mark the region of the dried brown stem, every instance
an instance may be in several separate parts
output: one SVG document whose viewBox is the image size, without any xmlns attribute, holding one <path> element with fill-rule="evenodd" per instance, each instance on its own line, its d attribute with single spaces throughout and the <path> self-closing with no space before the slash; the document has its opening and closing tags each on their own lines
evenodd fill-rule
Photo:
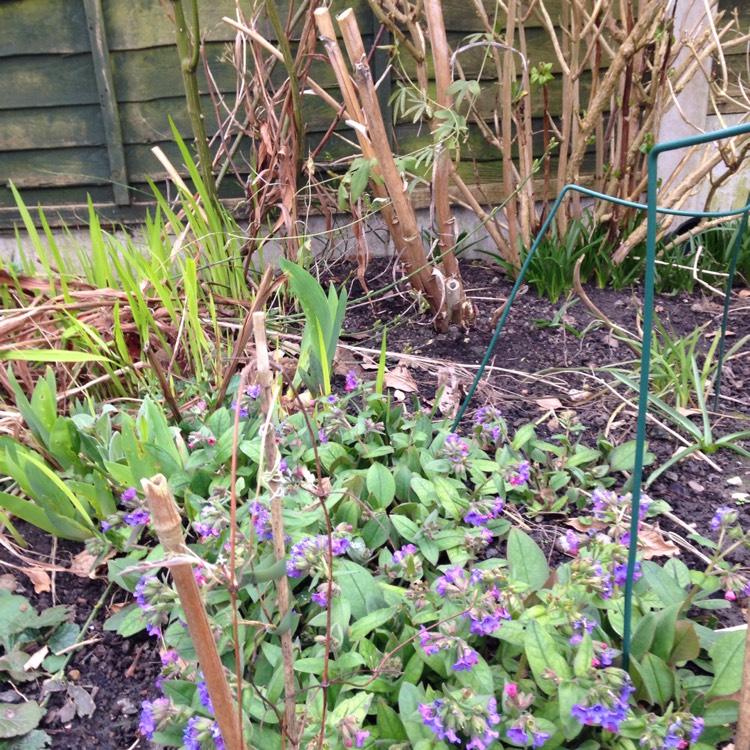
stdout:
<svg viewBox="0 0 750 750">
<path fill-rule="evenodd" d="M 253 326 L 256 349 L 257 365 L 257 381 L 260 387 L 260 405 L 264 418 L 262 429 L 262 437 L 268 486 L 271 496 L 271 520 L 275 560 L 283 560 L 286 556 L 284 526 L 282 514 L 283 506 L 281 487 L 276 475 L 279 458 L 272 413 L 274 405 L 273 382 L 266 336 L 265 313 L 256 311 L 253 315 Z M 300 739 L 297 724 L 295 701 L 294 652 L 291 632 L 287 630 L 280 637 L 284 675 L 285 697 L 285 727 L 290 749 L 295 750 L 299 747 Z M 278 595 L 277 599 L 280 621 L 284 621 L 290 607 L 290 596 L 286 575 L 277 579 Z"/>
</svg>

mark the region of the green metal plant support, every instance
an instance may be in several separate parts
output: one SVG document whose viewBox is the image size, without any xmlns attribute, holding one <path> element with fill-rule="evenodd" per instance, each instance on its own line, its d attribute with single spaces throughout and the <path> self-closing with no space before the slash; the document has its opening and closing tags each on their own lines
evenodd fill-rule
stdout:
<svg viewBox="0 0 750 750">
<path fill-rule="evenodd" d="M 718 402 L 730 297 L 742 236 L 746 228 L 750 201 L 741 209 L 717 212 L 701 212 L 659 208 L 657 204 L 657 161 L 661 153 L 704 144 L 750 133 L 750 124 L 747 123 L 717 131 L 655 145 L 649 153 L 647 203 L 643 204 L 616 198 L 571 184 L 564 186 L 532 245 L 515 282 L 484 357 L 465 399 L 454 421 L 453 430 L 457 429 L 493 353 L 501 332 L 529 265 L 567 193 L 574 191 L 593 198 L 647 211 L 647 243 L 644 287 L 642 363 L 641 367 L 635 456 L 632 491 L 631 527 L 624 601 L 623 668 L 629 670 L 631 638 L 633 586 L 638 542 L 638 532 L 649 386 L 653 313 L 657 223 L 657 213 L 674 216 L 712 218 L 726 218 L 742 214 L 742 219 L 731 257 L 722 320 L 714 405 L 716 409 Z"/>
</svg>

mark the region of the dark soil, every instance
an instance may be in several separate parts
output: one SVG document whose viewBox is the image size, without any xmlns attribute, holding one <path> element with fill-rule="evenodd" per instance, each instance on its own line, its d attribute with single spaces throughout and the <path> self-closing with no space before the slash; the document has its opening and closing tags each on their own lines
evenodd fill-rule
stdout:
<svg viewBox="0 0 750 750">
<path fill-rule="evenodd" d="M 603 432 L 615 444 L 635 437 L 635 411 L 627 406 L 610 418 L 622 402 L 598 380 L 597 368 L 636 359 L 636 355 L 596 320 L 581 300 L 568 307 L 562 325 L 550 326 L 566 300 L 552 304 L 528 290 L 516 300 L 492 359 L 493 368 L 475 398 L 467 419 L 480 404 L 490 402 L 500 406 L 511 429 L 547 415 L 539 400 L 555 398 L 587 428 L 586 439 L 592 441 Z M 437 335 L 426 316 L 418 313 L 406 283 L 370 303 L 351 303 L 345 323 L 344 343 L 361 349 L 352 355 L 357 362 L 365 348 L 377 362 L 382 333 L 377 321 L 388 323 L 387 350 L 425 358 L 404 360 L 418 385 L 420 400 L 430 404 L 435 397 L 440 366 L 454 374 L 464 393 L 492 338 L 490 318 L 512 289 L 507 279 L 493 266 L 463 264 L 467 294 L 476 302 L 477 324 L 468 332 L 457 328 Z M 51 737 L 53 750 L 118 749 L 135 748 L 141 700 L 155 697 L 154 681 L 161 669 L 157 643 L 142 636 L 124 640 L 103 629 L 103 621 L 127 595 L 114 588 L 89 630 L 88 636 L 97 640 L 76 652 L 66 669 L 66 678 L 89 692 L 97 706 L 93 716 L 84 719 L 65 716 L 63 694 L 52 694 L 43 727 Z M 750 462 L 724 449 L 710 457 L 721 468 L 720 472 L 698 459 L 686 459 L 656 481 L 648 494 L 668 502 L 676 516 L 708 536 L 708 523 L 719 505 L 732 505 L 731 492 L 750 491 Z M 18 591 L 28 597 L 39 610 L 52 604 L 70 604 L 77 622 L 83 624 L 106 588 L 106 581 L 56 573 L 55 601 L 49 593 L 37 595 L 23 574 L 2 568 L 2 562 L 19 563 L 0 546 L 0 572 L 12 572 L 17 579 Z M 721 415 L 716 420 L 719 435 L 750 427 L 750 346 L 746 348 L 725 367 Z M 657 297 L 657 312 L 665 327 L 682 336 L 707 323 L 706 334 L 717 330 L 722 310 L 716 301 L 699 294 Z M 642 290 L 618 292 L 588 288 L 588 296 L 607 318 L 630 331 L 637 331 L 642 310 Z M 656 466 L 664 462 L 677 448 L 674 439 L 659 428 L 649 427 L 649 449 L 657 455 Z M 387 286 L 393 279 L 393 267 L 382 261 L 372 263 L 366 276 L 372 290 Z M 731 343 L 750 332 L 750 312 L 736 304 L 730 319 Z M 343 262 L 330 270 L 337 282 L 350 285 L 350 299 L 362 296 L 351 266 Z M 20 525 L 35 554 L 49 558 L 51 541 L 31 527 Z M 534 533 L 551 551 L 557 519 L 542 519 Z M 54 561 L 62 565 L 81 549 L 77 545 L 59 542 Z M 738 624 L 743 618 L 739 606 L 717 612 L 724 625 Z M 28 683 L 18 687 L 29 698 L 38 697 L 42 686 Z M 669 520 L 660 520 L 663 529 L 685 535 L 685 530 Z M 738 508 L 745 528 L 750 527 L 750 504 Z M 683 552 L 682 559 L 692 567 L 701 567 L 700 561 Z M 741 551 L 734 560 L 750 568 L 750 557 Z M 700 343 L 704 351 L 711 342 L 705 334 Z M 726 482 L 738 476 L 740 485 Z"/>
<path fill-rule="evenodd" d="M 50 747 L 54 750 L 87 750 L 93 748 L 104 750 L 123 750 L 135 746 L 138 739 L 138 727 L 142 700 L 155 697 L 154 682 L 161 669 L 157 640 L 139 635 L 126 640 L 103 628 L 104 622 L 118 604 L 123 604 L 130 596 L 115 586 L 109 591 L 102 607 L 80 639 L 91 642 L 74 653 L 65 670 L 65 682 L 82 688 L 90 695 L 96 707 L 91 717 L 77 717 L 66 692 L 53 692 L 48 695 L 47 712 L 39 727 L 52 737 Z M 0 573 L 12 573 L 17 583 L 14 593 L 27 597 L 39 612 L 53 605 L 68 605 L 71 609 L 71 620 L 83 627 L 107 588 L 106 580 L 80 577 L 70 573 L 54 572 L 54 599 L 51 592 L 36 594 L 30 581 L 23 573 L 2 564 L 19 565 L 19 560 L 4 548 L 0 546 Z M 18 521 L 17 527 L 31 547 L 22 554 L 38 561 L 40 567 L 50 563 L 62 567 L 68 567 L 73 556 L 81 551 L 81 545 L 59 540 L 53 557 L 50 537 L 31 526 Z M 28 699 L 42 700 L 45 692 L 43 681 L 17 684 L 16 688 Z M 7 691 L 9 685 L 0 683 L 0 690 Z"/>
</svg>

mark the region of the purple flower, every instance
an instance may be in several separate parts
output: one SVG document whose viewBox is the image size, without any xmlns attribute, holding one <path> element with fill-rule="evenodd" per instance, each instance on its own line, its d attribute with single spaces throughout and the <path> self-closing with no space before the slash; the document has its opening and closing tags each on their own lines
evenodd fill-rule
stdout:
<svg viewBox="0 0 750 750">
<path fill-rule="evenodd" d="M 736 519 L 736 514 L 733 508 L 724 506 L 716 509 L 715 514 L 710 522 L 710 528 L 715 531 L 719 529 L 722 526 L 728 525 Z"/>
<path fill-rule="evenodd" d="M 460 650 L 462 654 L 453 665 L 452 668 L 455 671 L 471 671 L 472 667 L 478 663 L 478 653 L 469 647 L 464 647 Z"/>
<path fill-rule="evenodd" d="M 403 546 L 400 550 L 393 553 L 393 565 L 403 564 L 406 556 L 416 553 L 417 549 L 415 545 L 411 544 L 406 544 L 408 545 Z"/>
<path fill-rule="evenodd" d="M 193 529 L 199 536 L 202 543 L 213 537 L 218 537 L 220 533 L 219 529 L 207 523 L 199 521 L 193 522 Z"/>
<path fill-rule="evenodd" d="M 432 704 L 419 704 L 418 708 L 423 719 L 423 723 L 431 729 L 437 736 L 439 740 L 447 739 L 454 744 L 460 744 L 460 740 L 455 732 L 453 728 L 444 726 L 442 718 L 439 712 L 441 708 L 446 704 L 441 699 L 436 699 Z"/>
<path fill-rule="evenodd" d="M 215 750 L 226 750 L 226 746 L 221 735 L 220 729 L 218 723 L 214 721 L 210 729 L 211 734 L 211 738 L 214 740 Z"/>
<path fill-rule="evenodd" d="M 489 521 L 498 517 L 503 510 L 504 506 L 504 500 L 498 496 L 489 504 L 485 501 L 481 501 L 470 504 L 468 510 L 463 519 L 465 523 L 477 526 L 481 526 Z"/>
<path fill-rule="evenodd" d="M 173 649 L 169 649 L 161 654 L 160 658 L 162 666 L 166 667 L 167 666 L 172 664 L 176 664 L 179 660 L 179 655 L 177 651 Z"/>
<path fill-rule="evenodd" d="M 613 572 L 614 583 L 619 586 L 624 586 L 627 578 L 627 563 L 615 565 Z M 640 570 L 640 562 L 635 563 L 633 580 L 636 581 L 640 578 L 642 574 Z"/>
<path fill-rule="evenodd" d="M 106 521 L 102 521 L 101 524 L 101 530 L 104 534 L 105 533 L 111 528 L 111 524 L 110 523 Z"/>
<path fill-rule="evenodd" d="M 528 734 L 524 728 L 519 726 L 512 726 L 506 731 L 506 735 L 509 740 L 517 744 L 525 745 L 529 743 L 530 739 Z"/>
<path fill-rule="evenodd" d="M 312 593 L 311 600 L 315 603 L 324 608 L 327 606 L 327 595 L 325 591 L 321 592 Z"/>
<path fill-rule="evenodd" d="M 419 638 L 420 646 L 427 655 L 435 655 L 440 652 L 440 647 L 435 640 L 432 634 L 423 627 L 420 630 Z"/>
<path fill-rule="evenodd" d="M 251 399 L 255 400 L 259 397 L 260 391 L 260 384 L 251 384 L 246 388 L 246 393 Z"/>
<path fill-rule="evenodd" d="M 514 486 L 519 486 L 525 484 L 528 480 L 530 476 L 530 465 L 528 461 L 521 461 L 517 467 L 517 474 L 510 479 L 510 484 Z"/>
<path fill-rule="evenodd" d="M 578 536 L 574 531 L 569 529 L 566 533 L 564 537 L 560 539 L 559 544 L 563 551 L 573 556 L 577 555 L 579 551 L 580 540 Z"/>
<path fill-rule="evenodd" d="M 240 418 L 247 418 L 249 414 L 247 408 L 242 407 L 240 403 L 235 400 L 231 401 L 231 409 L 238 412 Z"/>
<path fill-rule="evenodd" d="M 327 555 L 328 545 L 328 538 L 325 534 L 314 538 L 306 537 L 293 545 L 290 551 L 290 558 L 287 562 L 287 573 L 290 577 L 302 578 L 320 565 Z M 333 537 L 331 545 L 331 552 L 333 556 L 339 556 L 344 554 L 351 544 L 348 539 L 337 537 Z"/>
<path fill-rule="evenodd" d="M 329 439 L 325 431 L 326 430 L 320 429 L 318 432 L 318 438 L 321 443 L 324 444 L 329 442 Z"/>
<path fill-rule="evenodd" d="M 183 734 L 183 741 L 185 750 L 201 750 L 200 746 L 201 744 L 198 737 L 198 729 L 196 725 L 201 720 L 197 717 L 191 717 L 189 720 Z"/>
<path fill-rule="evenodd" d="M 127 525 L 134 527 L 147 524 L 150 519 L 148 512 L 144 509 L 139 509 L 125 515 L 124 520 Z"/>
<path fill-rule="evenodd" d="M 271 540 L 273 536 L 269 521 L 269 511 L 267 507 L 260 502 L 254 501 L 247 507 L 253 519 L 254 531 L 259 541 L 267 541 Z"/>
<path fill-rule="evenodd" d="M 151 604 L 147 599 L 146 592 L 149 582 L 157 580 L 155 575 L 143 575 L 136 586 L 134 591 L 136 602 L 141 609 L 141 610 L 145 612 L 151 609 Z"/>
<path fill-rule="evenodd" d="M 542 731 L 533 733 L 533 747 L 536 748 L 542 747 L 551 737 L 551 733 L 541 732 Z"/>
<path fill-rule="evenodd" d="M 704 719 L 699 717 L 693 717 L 692 722 L 692 726 L 690 734 L 689 742 L 692 744 L 697 743 L 703 731 L 704 727 Z"/>
<path fill-rule="evenodd" d="M 435 582 L 435 589 L 440 596 L 445 596 L 446 592 L 446 586 L 454 584 L 463 577 L 463 568 L 460 566 L 456 566 L 448 569 L 443 576 L 439 577 Z"/>
<path fill-rule="evenodd" d="M 154 702 L 146 700 L 142 702 L 142 709 L 139 726 L 139 733 L 151 741 L 156 730 L 156 722 L 154 714 Z"/>
<path fill-rule="evenodd" d="M 203 679 L 197 682 L 197 691 L 201 705 L 205 708 L 213 715 L 214 710 L 206 682 Z"/>
<path fill-rule="evenodd" d="M 355 748 L 362 748 L 366 739 L 370 736 L 370 731 L 361 729 L 356 731 L 355 738 Z"/>
<path fill-rule="evenodd" d="M 335 404 L 337 401 L 337 397 L 333 394 L 330 395 L 325 398 L 325 402 L 331 405 Z"/>
<path fill-rule="evenodd" d="M 123 504 L 127 503 L 133 500 L 137 495 L 137 489 L 134 487 L 130 487 L 123 492 L 121 496 L 121 501 L 122 499 Z"/>
<path fill-rule="evenodd" d="M 347 373 L 346 378 L 345 389 L 348 394 L 355 390 L 358 386 L 358 380 L 356 374 L 354 370 L 351 370 Z"/>
</svg>

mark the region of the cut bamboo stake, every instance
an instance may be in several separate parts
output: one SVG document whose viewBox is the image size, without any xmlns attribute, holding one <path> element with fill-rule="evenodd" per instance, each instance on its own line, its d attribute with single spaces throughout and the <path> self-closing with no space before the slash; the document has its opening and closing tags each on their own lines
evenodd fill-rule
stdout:
<svg viewBox="0 0 750 750">
<path fill-rule="evenodd" d="M 244 744 L 240 721 L 216 646 L 211 628 L 192 566 L 189 562 L 173 564 L 170 569 L 184 613 L 188 628 L 215 712 L 216 720 L 227 750 L 243 750 Z M 179 512 L 165 477 L 159 474 L 150 479 L 143 479 L 142 483 L 152 520 L 152 526 L 167 555 L 185 555 L 186 547 Z"/>
<path fill-rule="evenodd" d="M 260 387 L 259 400 L 264 419 L 261 427 L 268 486 L 271 496 L 271 519 L 274 553 L 277 561 L 285 559 L 286 555 L 284 529 L 282 513 L 282 497 L 280 483 L 276 477 L 276 470 L 279 458 L 271 412 L 274 404 L 273 381 L 268 351 L 264 312 L 260 311 L 253 313 L 253 332 L 256 346 L 257 382 Z M 295 699 L 294 660 L 292 633 L 288 630 L 280 635 L 283 665 L 285 696 L 285 716 L 286 732 L 291 750 L 299 748 L 300 738 L 298 734 Z M 282 623 L 287 616 L 290 598 L 286 575 L 277 579 L 279 616 Z"/>
<path fill-rule="evenodd" d="M 428 264 L 414 210 L 406 193 L 406 187 L 393 158 L 370 70 L 354 12 L 350 7 L 337 17 L 354 73 L 354 78 L 360 95 L 363 111 L 367 119 L 368 135 L 381 170 L 386 189 L 393 203 L 395 218 L 401 225 L 404 244 L 397 251 L 405 266 L 410 279 L 418 279 L 435 318 L 435 326 L 442 331 L 446 326 L 444 291 L 440 287 Z"/>
<path fill-rule="evenodd" d="M 453 250 L 455 222 L 451 214 L 449 190 L 450 154 L 444 144 L 440 143 L 436 146 L 432 190 L 432 195 L 440 254 L 446 276 L 455 281 L 451 286 L 453 293 L 447 301 L 447 313 L 449 318 L 458 322 L 463 322 L 463 310 L 473 310 L 472 306 L 464 306 L 465 298 L 458 263 Z M 437 89 L 436 100 L 439 107 L 444 110 L 451 110 L 453 106 L 452 98 L 448 92 L 451 83 L 450 60 L 451 56 L 446 34 L 441 0 L 425 0 L 424 7 L 432 49 Z M 437 118 L 433 118 L 431 125 L 434 132 L 438 124 Z"/>
<path fill-rule="evenodd" d="M 371 142 L 365 133 L 365 120 L 354 85 L 347 70 L 345 61 L 337 40 L 328 7 L 321 7 L 314 11 L 315 20 L 343 97 L 345 107 L 351 122 L 361 125 L 361 128 L 354 128 L 364 158 L 371 160 L 376 158 Z M 382 181 L 380 168 L 376 164 L 372 169 L 373 179 L 370 180 L 371 189 L 376 198 L 383 201 L 381 212 L 397 249 L 403 246 L 404 242 L 400 224 L 394 215 L 388 194 Z"/>
</svg>

